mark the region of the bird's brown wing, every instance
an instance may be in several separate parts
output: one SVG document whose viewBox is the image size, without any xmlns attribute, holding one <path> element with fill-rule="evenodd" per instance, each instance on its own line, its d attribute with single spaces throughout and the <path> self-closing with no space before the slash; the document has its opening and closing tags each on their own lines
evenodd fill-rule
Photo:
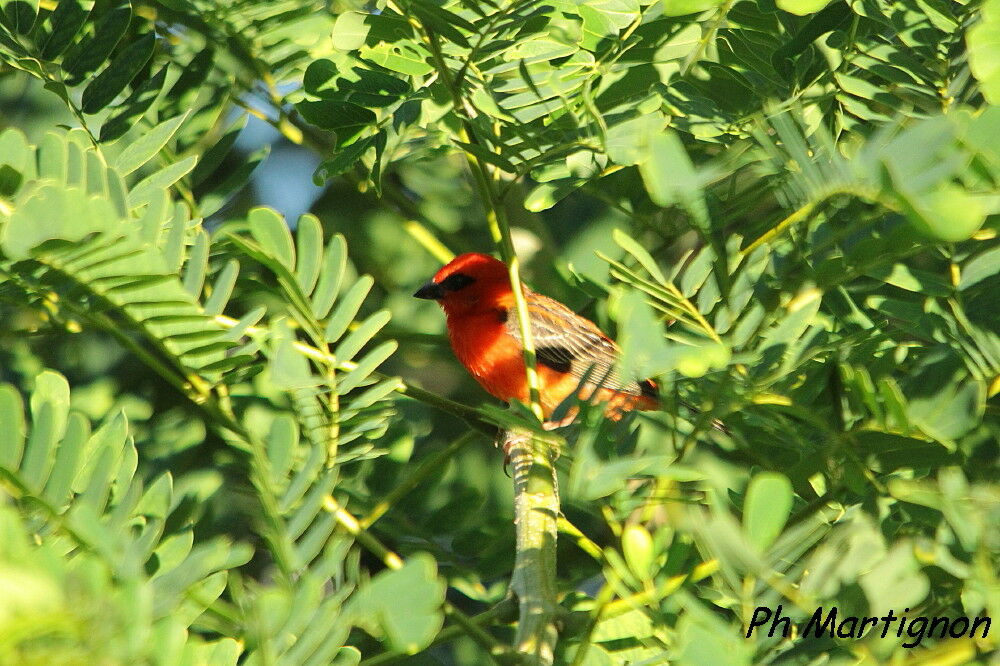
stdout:
<svg viewBox="0 0 1000 666">
<path fill-rule="evenodd" d="M 613 391 L 640 396 L 656 396 L 656 386 L 648 380 L 640 382 L 623 382 L 616 369 L 619 353 L 617 345 L 600 331 L 596 325 L 554 300 L 525 288 L 525 294 L 537 362 L 559 372 L 568 373 L 581 379 L 586 375 L 589 382 Z M 516 313 L 512 308 L 507 315 L 506 326 L 508 332 L 520 342 L 521 337 Z"/>
</svg>

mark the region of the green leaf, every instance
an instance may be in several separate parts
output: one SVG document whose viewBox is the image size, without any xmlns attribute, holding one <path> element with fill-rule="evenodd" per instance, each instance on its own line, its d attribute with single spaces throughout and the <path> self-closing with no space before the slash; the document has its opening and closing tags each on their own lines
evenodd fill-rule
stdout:
<svg viewBox="0 0 1000 666">
<path fill-rule="evenodd" d="M 274 325 L 275 334 L 273 340 L 269 364 L 272 380 L 276 387 L 287 390 L 308 387 L 317 384 L 311 372 L 308 360 L 294 347 L 295 338 L 286 321 L 283 320 Z"/>
<path fill-rule="evenodd" d="M 51 178 L 59 182 L 65 182 L 67 175 L 67 142 L 64 135 L 49 131 L 43 138 L 38 149 L 38 176 L 45 178 Z"/>
<path fill-rule="evenodd" d="M 677 626 L 677 646 L 673 662 L 681 666 L 696 666 L 704 664 L 726 664 L 730 666 L 748 666 L 753 663 L 751 643 L 746 641 L 740 627 L 733 627 L 701 606 L 701 602 L 685 594 L 681 602 L 685 611 L 679 619 Z"/>
<path fill-rule="evenodd" d="M 316 170 L 313 179 L 317 185 L 323 185 L 329 180 L 354 167 L 374 144 L 377 137 L 373 135 L 359 139 L 339 150 L 333 158 L 323 161 Z"/>
<path fill-rule="evenodd" d="M 655 279 L 662 284 L 667 284 L 667 280 L 654 259 L 639 243 L 623 232 L 616 228 L 612 233 L 612 238 L 616 244 L 635 258 L 644 269 Z"/>
<path fill-rule="evenodd" d="M 170 98 L 177 100 L 183 100 L 191 93 L 195 93 L 200 90 L 213 68 L 215 53 L 212 45 L 207 45 L 190 59 L 183 67 L 183 71 L 166 95 Z"/>
<path fill-rule="evenodd" d="M 327 59 L 320 59 L 311 63 L 303 76 L 303 87 L 307 94 L 323 99 L 349 103 L 368 108 L 382 108 L 390 106 L 398 101 L 411 90 L 410 84 L 399 77 L 379 70 L 356 67 L 345 69 Z"/>
<path fill-rule="evenodd" d="M 183 288 L 196 299 L 200 298 L 204 286 L 204 282 L 208 267 L 210 241 L 208 234 L 201 228 L 195 235 L 195 240 L 190 250 L 188 259 L 184 267 L 183 276 Z"/>
<path fill-rule="evenodd" d="M 430 2 L 416 2 L 409 7 L 417 15 L 422 23 L 449 41 L 463 48 L 470 49 L 470 44 L 458 27 L 474 34 L 478 32 L 475 26 L 466 21 L 458 15 Z"/>
<path fill-rule="evenodd" d="M 500 154 L 491 151 L 481 145 L 466 143 L 456 140 L 455 144 L 481 161 L 491 164 L 510 174 L 517 174 L 517 169 L 513 165 Z"/>
<path fill-rule="evenodd" d="M 69 76 L 68 85 L 79 85 L 84 77 L 105 62 L 126 32 L 131 21 L 132 13 L 130 4 L 125 3 L 106 12 L 98 22 L 92 36 L 79 42 L 63 55 L 63 67 Z"/>
<path fill-rule="evenodd" d="M 315 215 L 305 214 L 299 218 L 296 228 L 296 253 L 297 257 L 296 278 L 304 294 L 310 294 L 315 286 L 322 267 L 323 255 L 323 231 L 321 223 Z"/>
<path fill-rule="evenodd" d="M 94 4 L 93 0 L 60 0 L 49 19 L 50 33 L 42 48 L 41 57 L 46 60 L 53 60 L 67 49 L 84 25 Z"/>
<path fill-rule="evenodd" d="M 637 378 L 654 376 L 662 371 L 673 369 L 675 361 L 675 354 L 662 335 L 662 327 L 652 309 L 639 292 L 629 291 L 616 303 L 616 317 L 621 334 L 620 338 L 621 350 L 621 366 L 626 375 Z"/>
<path fill-rule="evenodd" d="M 165 221 L 166 238 L 161 247 L 162 256 L 170 272 L 178 271 L 183 263 L 187 232 L 186 215 L 178 215 Z M 159 201 L 165 193 L 155 187 L 147 188 L 148 196 L 153 201 Z M 141 203 L 133 201 L 133 206 L 137 206 Z"/>
<path fill-rule="evenodd" d="M 724 0 L 663 0 L 663 13 L 667 16 L 682 16 L 707 10 L 722 4 Z"/>
<path fill-rule="evenodd" d="M 217 212 L 247 185 L 256 169 L 267 157 L 270 151 L 270 146 L 264 145 L 259 149 L 242 158 L 241 163 L 226 176 L 222 181 L 217 183 L 202 195 L 199 212 L 202 217 L 210 216 Z M 210 151 L 205 157 L 214 158 Z"/>
<path fill-rule="evenodd" d="M 880 267 L 870 270 L 866 274 L 892 285 L 912 292 L 938 296 L 946 296 L 951 294 L 954 290 L 951 284 L 944 278 L 929 272 L 907 266 L 901 263 Z"/>
<path fill-rule="evenodd" d="M 83 465 L 74 477 L 71 488 L 74 493 L 83 494 L 95 473 L 95 469 L 101 464 L 101 456 L 107 454 L 111 457 L 107 464 L 111 464 L 116 456 L 120 458 L 122 449 L 128 435 L 128 423 L 124 413 L 116 411 L 92 434 L 85 447 Z"/>
<path fill-rule="evenodd" d="M 583 20 L 583 37 L 580 43 L 583 48 L 590 50 L 596 49 L 604 38 L 617 35 L 620 30 L 629 26 L 639 16 L 640 6 L 638 0 L 596 0 L 578 6 L 579 13 Z"/>
<path fill-rule="evenodd" d="M 332 100 L 322 100 L 318 101 L 303 101 L 296 104 L 296 108 L 308 122 L 320 128 L 337 131 L 339 145 L 345 145 L 366 128 L 374 124 L 376 120 L 376 116 L 372 111 L 352 103 Z"/>
<path fill-rule="evenodd" d="M 24 181 L 34 176 L 34 150 L 29 146 L 26 138 L 22 132 L 15 128 L 9 128 L 0 133 L 0 197 L 12 197 L 18 190 Z"/>
<path fill-rule="evenodd" d="M 13 386 L 4 383 L 0 387 L 0 467 L 10 470 L 18 469 L 23 451 L 26 431 L 24 412 L 24 406 L 19 392 Z"/>
<path fill-rule="evenodd" d="M 196 185 L 201 183 L 210 177 L 219 167 L 230 153 L 240 134 L 247 124 L 249 116 L 248 114 L 241 114 L 228 128 L 225 133 L 218 141 L 202 154 L 196 167 L 191 175 L 191 182 Z"/>
<path fill-rule="evenodd" d="M 159 96 L 166 81 L 169 67 L 164 66 L 147 80 L 142 82 L 119 106 L 119 110 L 102 124 L 99 139 L 101 143 L 109 143 L 119 138 L 130 130 L 134 125 L 149 109 Z"/>
<path fill-rule="evenodd" d="M 788 347 L 798 340 L 814 322 L 823 298 L 823 293 L 816 288 L 803 290 L 788 304 L 788 314 L 784 316 L 776 326 L 766 332 L 760 345 L 760 349 L 762 353 L 768 349 L 779 345 Z"/>
<path fill-rule="evenodd" d="M 653 573 L 653 565 L 655 554 L 652 537 L 647 529 L 643 525 L 631 523 L 623 527 L 621 539 L 623 555 L 630 570 L 639 581 L 648 581 Z"/>
<path fill-rule="evenodd" d="M 968 432 L 980 422 L 985 406 L 985 388 L 981 382 L 968 377 L 955 359 L 947 358 L 929 365 L 914 377 L 914 389 L 907 392 L 908 401 L 907 414 L 912 423 L 930 436 L 940 441 L 950 442 Z"/>
<path fill-rule="evenodd" d="M 333 28 L 332 37 L 334 48 L 341 51 L 353 51 L 361 48 L 365 43 L 370 28 L 366 23 L 367 14 L 353 11 L 346 11 L 338 16 Z"/>
<path fill-rule="evenodd" d="M 100 210 L 100 206 L 92 207 L 79 189 L 68 189 L 64 186 L 46 185 L 37 189 L 29 199 L 17 208 L 4 228 L 0 230 L 0 247 L 13 259 L 27 258 L 33 249 L 47 240 L 54 239 L 77 241 L 101 228 L 79 223 L 81 217 L 86 220 L 92 213 Z M 98 224 L 109 224 L 117 220 L 112 213 L 106 220 L 94 220 Z"/>
<path fill-rule="evenodd" d="M 187 117 L 186 113 L 160 123 L 144 134 L 137 140 L 126 147 L 118 156 L 114 163 L 114 168 L 123 176 L 127 175 L 143 166 L 159 153 L 166 145 L 184 122 Z"/>
<path fill-rule="evenodd" d="M 781 532 L 790 514 L 793 498 L 792 486 L 787 477 L 777 473 L 760 473 L 753 477 L 748 487 L 743 510 L 743 526 L 749 542 L 761 552 L 766 552 Z"/>
<path fill-rule="evenodd" d="M 704 202 L 701 183 L 702 179 L 695 169 L 678 135 L 673 132 L 654 134 L 649 138 L 644 156 L 639 163 L 639 170 L 650 197 L 657 205 L 666 207 L 681 203 L 692 215 L 695 223 L 702 229 L 707 231 L 707 210 Z"/>
<path fill-rule="evenodd" d="M 329 342 L 333 342 L 339 340 L 356 316 L 361 306 L 374 284 L 374 279 L 367 275 L 362 275 L 341 298 L 335 310 L 328 320 L 324 338 Z"/>
<path fill-rule="evenodd" d="M 1000 245 L 981 253 L 969 261 L 962 269 L 961 279 L 957 289 L 964 291 L 973 287 L 986 279 L 1000 275 Z"/>
<path fill-rule="evenodd" d="M 84 89 L 81 100 L 81 108 L 85 114 L 95 114 L 111 103 L 143 68 L 152 55 L 155 44 L 155 37 L 153 33 L 147 33 L 121 51 L 102 73 L 98 76 Z"/>
<path fill-rule="evenodd" d="M 608 129 L 606 140 L 606 149 L 609 158 L 616 163 L 622 165 L 631 165 L 636 164 L 646 157 L 646 145 L 649 137 L 660 133 L 664 130 L 665 120 L 661 114 L 657 113 L 639 115 L 628 120 L 611 125 Z"/>
<path fill-rule="evenodd" d="M 193 155 L 189 157 L 170 164 L 159 171 L 155 172 L 138 183 L 129 193 L 131 206 L 138 206 L 146 203 L 159 192 L 172 186 L 192 170 L 197 162 L 197 157 Z"/>
<path fill-rule="evenodd" d="M 412 40 L 401 39 L 391 43 L 382 42 L 374 46 L 363 46 L 360 53 L 361 57 L 389 70 L 412 76 L 421 76 L 431 73 L 434 68 L 427 61 L 429 55 L 421 45 Z"/>
<path fill-rule="evenodd" d="M 546 38 L 524 40 L 516 44 L 505 52 L 506 68 L 512 69 L 517 67 L 521 62 L 525 65 L 541 62 L 548 62 L 552 60 L 570 56 L 578 50 L 576 46 L 562 43 Z"/>
<path fill-rule="evenodd" d="M 873 615 L 880 615 L 890 609 L 916 607 L 927 595 L 930 590 L 930 586 L 927 576 L 922 573 L 920 563 L 915 559 L 913 545 L 904 541 L 898 541 L 871 570 L 860 576 L 858 582 L 868 599 Z"/>
<path fill-rule="evenodd" d="M 349 361 L 390 321 L 391 315 L 388 310 L 380 310 L 367 318 L 346 336 L 335 348 L 334 354 L 339 361 Z M 331 319 L 331 324 L 328 328 L 327 340 L 333 340 L 340 336 L 331 337 L 329 333 L 336 333 L 337 329 L 331 325 L 337 320 L 338 311 Z M 346 298 L 344 302 L 348 302 Z"/>
<path fill-rule="evenodd" d="M 443 621 L 442 605 L 444 601 L 445 584 L 438 579 L 436 563 L 430 555 L 418 553 L 409 558 L 400 569 L 381 573 L 372 579 L 371 584 L 359 591 L 358 602 L 351 606 L 357 620 L 370 627 L 373 632 L 386 637 L 391 648 L 409 654 L 414 654 L 426 647 L 441 628 Z M 405 595 L 400 595 L 400 590 L 407 590 Z"/>
<path fill-rule="evenodd" d="M 194 542 L 193 533 L 189 528 L 165 537 L 157 546 L 154 552 L 159 569 L 155 574 L 161 575 L 174 569 L 187 557 L 190 552 Z"/>
<path fill-rule="evenodd" d="M 26 35 L 30 32 L 34 24 L 38 12 L 39 0 L 1 0 L 0 5 L 0 23 L 14 32 Z"/>
<path fill-rule="evenodd" d="M 79 469 L 85 447 L 91 433 L 89 421 L 78 413 L 74 412 L 69 415 L 66 430 L 66 434 L 56 452 L 51 474 L 46 484 L 44 492 L 46 499 L 56 507 L 62 507 L 69 499 L 70 490 L 75 475 Z"/>
<path fill-rule="evenodd" d="M 355 368 L 342 375 L 338 383 L 338 390 L 344 394 L 356 388 L 366 381 L 370 375 L 398 349 L 398 343 L 390 339 L 377 346 L 358 361 Z M 352 409 L 360 409 L 374 403 L 363 404 L 377 394 L 379 399 L 395 388 L 392 382 L 387 382 L 386 391 L 380 390 L 373 394 L 365 396 L 356 401 L 352 400 L 351 405 Z"/>
<path fill-rule="evenodd" d="M 1000 104 L 1000 0 L 987 0 L 981 5 L 979 22 L 968 30 L 967 37 L 969 66 L 973 74 L 979 81 L 982 94 L 992 105 Z"/>
<path fill-rule="evenodd" d="M 557 203 L 576 191 L 585 184 L 585 181 L 571 178 L 542 183 L 531 190 L 525 198 L 524 203 L 525 209 L 532 212 L 539 212 L 550 209 Z"/>
<path fill-rule="evenodd" d="M 295 251 L 292 237 L 285 220 L 272 209 L 264 207 L 258 207 L 251 210 L 248 215 L 248 222 L 252 235 L 266 252 L 275 259 L 289 271 L 295 271 Z"/>
<path fill-rule="evenodd" d="M 986 211 L 978 198 L 970 194 L 961 186 L 947 182 L 926 193 L 918 193 L 899 191 L 898 195 L 908 217 L 918 231 L 930 238 L 947 242 L 959 242 L 970 238 L 983 224 L 986 218 Z"/>
<path fill-rule="evenodd" d="M 33 420 L 36 425 L 39 420 L 37 415 L 46 404 L 51 405 L 53 424 L 52 430 L 56 438 L 61 438 L 64 432 L 70 404 L 70 390 L 68 382 L 64 376 L 54 371 L 46 370 L 35 377 L 35 386 L 30 400 Z"/>
<path fill-rule="evenodd" d="M 801 16 L 818 12 L 824 8 L 832 0 L 777 0 L 777 6 L 784 10 Z"/>
<path fill-rule="evenodd" d="M 234 259 L 230 259 L 224 268 L 220 273 L 213 286 L 210 296 L 203 306 L 204 313 L 211 315 L 217 315 L 222 313 L 232 294 L 239 271 L 239 263 Z"/>
<path fill-rule="evenodd" d="M 329 312 L 339 292 L 341 283 L 346 267 L 347 253 L 346 242 L 341 234 L 335 234 L 329 240 L 324 254 L 323 265 L 317 285 L 311 299 L 313 308 L 313 313 L 317 319 L 324 319 Z"/>
<path fill-rule="evenodd" d="M 299 430 L 294 418 L 289 415 L 279 415 L 272 423 L 267 439 L 267 453 L 272 475 L 275 480 L 284 480 L 294 461 L 294 457 L 299 444 Z"/>
<path fill-rule="evenodd" d="M 173 481 L 170 473 L 164 473 L 157 478 L 144 493 L 141 500 L 136 506 L 135 513 L 148 518 L 165 519 L 170 513 L 173 490 Z"/>
<path fill-rule="evenodd" d="M 941 444 L 911 437 L 871 430 L 862 430 L 854 435 L 859 453 L 865 454 L 869 467 L 883 474 L 887 474 L 899 469 L 911 469 L 917 465 L 923 467 L 947 465 L 954 461 L 954 454 Z"/>
</svg>

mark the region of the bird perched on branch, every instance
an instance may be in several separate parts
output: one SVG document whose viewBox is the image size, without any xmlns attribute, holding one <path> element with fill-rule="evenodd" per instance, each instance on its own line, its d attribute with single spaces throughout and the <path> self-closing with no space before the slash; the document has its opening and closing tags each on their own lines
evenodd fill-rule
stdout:
<svg viewBox="0 0 1000 666">
<path fill-rule="evenodd" d="M 439 301 L 445 313 L 449 338 L 456 357 L 487 392 L 503 400 L 529 401 L 522 338 L 506 264 L 492 257 L 477 253 L 467 253 L 457 257 L 438 271 L 432 279 L 415 293 L 414 297 Z M 543 414 L 547 420 L 564 399 L 576 392 L 581 400 L 604 403 L 607 418 L 619 420 L 625 411 L 656 409 L 659 405 L 656 386 L 651 380 L 627 381 L 620 378 L 617 368 L 619 349 L 595 324 L 556 301 L 522 286 L 536 355 L 540 401 Z M 548 428 L 563 425 L 574 418 L 575 408 L 565 420 L 547 423 Z"/>
</svg>

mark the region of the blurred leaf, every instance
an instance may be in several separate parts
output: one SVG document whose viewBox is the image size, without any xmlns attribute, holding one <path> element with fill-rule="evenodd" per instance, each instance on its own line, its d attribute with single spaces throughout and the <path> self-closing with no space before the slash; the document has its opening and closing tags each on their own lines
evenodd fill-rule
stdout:
<svg viewBox="0 0 1000 666">
<path fill-rule="evenodd" d="M 981 5 L 979 22 L 967 32 L 970 68 L 980 82 L 983 95 L 991 104 L 1000 104 L 1000 2 L 996 0 L 987 0 Z"/>
<path fill-rule="evenodd" d="M 985 398 L 982 384 L 965 376 L 952 359 L 946 359 L 929 365 L 913 379 L 916 389 L 909 396 L 907 414 L 914 424 L 929 435 L 939 440 L 950 441 L 966 433 L 978 423 L 982 416 Z"/>
<path fill-rule="evenodd" d="M 656 204 L 664 207 L 680 204 L 692 212 L 696 224 L 703 228 L 707 221 L 701 187 L 701 179 L 696 172 L 681 142 L 675 133 L 669 132 L 650 136 L 645 155 L 639 163 L 639 169 L 650 197 Z"/>
<path fill-rule="evenodd" d="M 643 526 L 636 524 L 629 524 L 622 531 L 622 550 L 630 570 L 640 581 L 648 580 L 652 572 L 652 566 L 654 554 L 652 538 L 647 530 Z"/>
<path fill-rule="evenodd" d="M 777 6 L 781 9 L 799 15 L 805 15 L 815 13 L 823 9 L 831 0 L 777 0 Z"/>
<path fill-rule="evenodd" d="M 428 555 L 419 553 L 411 557 L 399 570 L 384 572 L 375 577 L 369 586 L 360 591 L 354 613 L 373 631 L 383 632 L 393 649 L 412 655 L 427 646 L 444 621 L 441 606 L 444 601 L 445 586 L 438 580 L 436 562 Z M 407 590 L 407 595 L 400 595 L 399 590 Z"/>
<path fill-rule="evenodd" d="M 348 11 L 339 15 L 334 25 L 332 37 L 335 48 L 344 51 L 352 51 L 361 48 L 364 44 L 369 30 L 365 22 L 367 15 L 359 12 Z"/>
<path fill-rule="evenodd" d="M 682 16 L 706 10 L 722 4 L 722 0 L 663 0 L 663 10 L 665 15 L 670 16 Z"/>
<path fill-rule="evenodd" d="M 2 384 L 0 388 L 0 465 L 9 468 L 14 468 L 20 464 L 23 451 L 25 435 L 25 422 L 22 401 L 20 395 L 13 386 Z"/>
<path fill-rule="evenodd" d="M 692 599 L 690 604 L 691 612 L 685 614 L 678 626 L 679 650 L 676 658 L 677 663 L 694 665 L 711 663 L 742 664 L 752 664 L 751 655 L 740 631 L 731 626 L 727 626 Z"/>
<path fill-rule="evenodd" d="M 995 247 L 980 254 L 966 264 L 962 272 L 961 281 L 957 288 L 963 291 L 972 287 L 989 278 L 1000 274 L 1000 247 Z"/>
<path fill-rule="evenodd" d="M 859 577 L 859 583 L 864 590 L 873 614 L 879 614 L 891 609 L 914 607 L 930 592 L 929 582 L 913 555 L 912 547 L 904 541 L 896 544 L 872 570 Z"/>
<path fill-rule="evenodd" d="M 284 389 L 294 389 L 312 386 L 315 384 L 307 359 L 294 347 L 294 335 L 286 323 L 282 322 L 276 327 L 275 336 L 273 340 L 269 366 L 271 374 L 271 379 L 277 387 Z"/>
<path fill-rule="evenodd" d="M 782 530 L 790 514 L 793 497 L 792 488 L 787 476 L 775 473 L 762 473 L 754 476 L 748 487 L 744 504 L 743 523 L 749 542 L 762 552 L 766 552 Z"/>
<path fill-rule="evenodd" d="M 920 232 L 931 238 L 949 242 L 958 242 L 970 238 L 982 225 L 986 217 L 986 212 L 978 199 L 959 186 L 946 183 L 929 192 L 917 195 L 901 193 L 901 202 L 910 220 Z"/>
</svg>

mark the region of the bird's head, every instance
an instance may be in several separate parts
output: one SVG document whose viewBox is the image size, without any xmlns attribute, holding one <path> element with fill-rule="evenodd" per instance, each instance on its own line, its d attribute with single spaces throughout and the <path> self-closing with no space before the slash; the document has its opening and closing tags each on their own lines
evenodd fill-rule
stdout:
<svg viewBox="0 0 1000 666">
<path fill-rule="evenodd" d="M 506 305 L 511 293 L 507 268 L 504 263 L 490 256 L 478 253 L 466 253 L 456 257 L 436 273 L 431 281 L 422 286 L 413 296 L 419 298 L 438 301 L 449 315 L 489 310 Z"/>
</svg>

